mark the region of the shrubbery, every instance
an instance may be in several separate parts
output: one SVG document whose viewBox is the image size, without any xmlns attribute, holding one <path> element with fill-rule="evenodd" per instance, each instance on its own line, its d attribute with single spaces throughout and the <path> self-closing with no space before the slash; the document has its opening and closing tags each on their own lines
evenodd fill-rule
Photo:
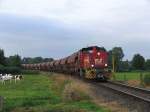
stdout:
<svg viewBox="0 0 150 112">
<path fill-rule="evenodd" d="M 39 74 L 40 72 L 41 71 L 33 70 L 22 70 L 21 73 L 24 74 L 33 74 L 31 75 L 35 74 Z"/>
<path fill-rule="evenodd" d="M 21 68 L 19 67 L 8 67 L 1 65 L 0 66 L 0 73 L 9 73 L 14 74 L 21 73 Z"/>
<path fill-rule="evenodd" d="M 150 85 L 150 73 L 146 73 L 148 74 L 145 74 L 144 79 L 144 84 L 146 85 Z"/>
</svg>

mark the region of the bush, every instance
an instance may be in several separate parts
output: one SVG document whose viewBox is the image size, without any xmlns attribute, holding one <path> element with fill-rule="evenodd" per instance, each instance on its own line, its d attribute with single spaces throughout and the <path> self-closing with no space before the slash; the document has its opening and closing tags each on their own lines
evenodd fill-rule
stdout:
<svg viewBox="0 0 150 112">
<path fill-rule="evenodd" d="M 31 75 L 36 74 L 40 74 L 40 71 L 34 70 L 22 70 L 21 73 L 24 74 L 33 74 Z"/>
<path fill-rule="evenodd" d="M 0 73 L 7 73 L 8 74 L 9 73 L 14 74 L 21 73 L 21 68 L 17 67 L 10 67 L 0 66 Z"/>
<path fill-rule="evenodd" d="M 144 84 L 146 85 L 150 85 L 150 73 L 146 73 L 148 74 L 145 74 L 144 79 Z"/>
</svg>

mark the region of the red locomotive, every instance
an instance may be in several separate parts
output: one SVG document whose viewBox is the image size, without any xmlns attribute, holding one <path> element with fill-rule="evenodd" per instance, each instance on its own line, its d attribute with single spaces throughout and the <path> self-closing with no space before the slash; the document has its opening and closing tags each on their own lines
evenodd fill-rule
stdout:
<svg viewBox="0 0 150 112">
<path fill-rule="evenodd" d="M 22 64 L 23 68 L 28 69 L 36 70 L 40 70 L 54 72 L 59 72 L 72 74 L 77 75 L 77 73 L 80 77 L 88 79 L 99 79 L 106 80 L 110 78 L 111 74 L 108 70 L 108 54 L 104 48 L 103 47 L 91 46 L 92 47 L 83 48 L 77 52 L 73 54 L 72 55 L 62 59 L 53 61 L 51 62 L 42 63 L 36 64 Z"/>
</svg>

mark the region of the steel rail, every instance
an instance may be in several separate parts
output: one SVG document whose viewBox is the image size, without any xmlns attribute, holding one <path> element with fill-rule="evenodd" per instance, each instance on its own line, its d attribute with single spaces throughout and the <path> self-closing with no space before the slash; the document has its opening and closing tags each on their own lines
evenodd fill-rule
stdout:
<svg viewBox="0 0 150 112">
<path fill-rule="evenodd" d="M 117 92 L 128 96 L 133 97 L 137 99 L 141 100 L 145 102 L 150 103 L 150 90 L 148 90 L 136 87 L 131 86 L 124 84 L 123 84 L 116 82 L 108 81 L 108 83 L 97 83 L 98 86 L 102 86 L 106 88 L 108 88 L 112 90 L 117 91 Z"/>
</svg>

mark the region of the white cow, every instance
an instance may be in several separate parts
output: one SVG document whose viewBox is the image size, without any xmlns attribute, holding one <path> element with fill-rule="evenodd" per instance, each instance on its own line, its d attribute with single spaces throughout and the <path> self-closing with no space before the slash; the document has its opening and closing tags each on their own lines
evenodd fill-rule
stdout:
<svg viewBox="0 0 150 112">
<path fill-rule="evenodd" d="M 11 74 L 6 74 L 4 75 L 0 74 L 0 79 L 3 85 L 4 83 L 5 85 L 5 81 L 9 80 L 11 84 L 11 79 L 12 81 L 13 77 Z"/>
<path fill-rule="evenodd" d="M 5 75 L 1 74 L 0 75 L 0 82 L 1 80 L 2 84 L 6 84 L 4 83 L 9 80 L 11 84 L 12 79 L 14 79 L 16 84 L 17 80 L 18 80 L 18 81 L 23 79 L 23 76 L 21 75 L 14 75 L 14 76 L 11 74 L 3 74 Z"/>
</svg>

